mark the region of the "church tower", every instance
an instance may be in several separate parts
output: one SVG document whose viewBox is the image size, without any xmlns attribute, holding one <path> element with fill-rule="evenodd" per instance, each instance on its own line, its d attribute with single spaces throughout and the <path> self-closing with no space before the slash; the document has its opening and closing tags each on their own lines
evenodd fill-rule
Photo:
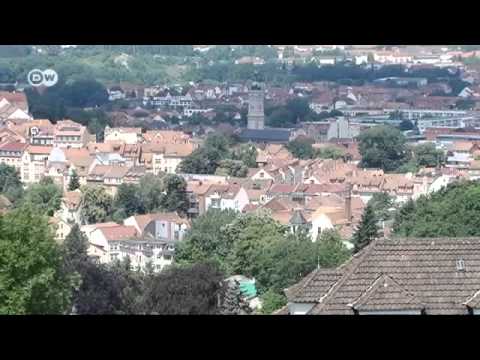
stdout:
<svg viewBox="0 0 480 360">
<path fill-rule="evenodd" d="M 262 83 L 258 82 L 254 82 L 249 91 L 249 96 L 248 105 L 249 103 L 248 112 L 248 129 L 264 129 L 264 87 Z"/>
</svg>

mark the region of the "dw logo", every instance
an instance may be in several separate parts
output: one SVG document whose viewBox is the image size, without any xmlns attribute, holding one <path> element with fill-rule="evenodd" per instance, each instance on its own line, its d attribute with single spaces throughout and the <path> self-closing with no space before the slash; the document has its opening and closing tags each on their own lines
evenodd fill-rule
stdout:
<svg viewBox="0 0 480 360">
<path fill-rule="evenodd" d="M 36 87 L 43 85 L 47 87 L 54 86 L 58 81 L 58 75 L 53 69 L 49 69 L 42 71 L 37 69 L 33 69 L 27 74 L 27 79 L 30 85 Z"/>
</svg>

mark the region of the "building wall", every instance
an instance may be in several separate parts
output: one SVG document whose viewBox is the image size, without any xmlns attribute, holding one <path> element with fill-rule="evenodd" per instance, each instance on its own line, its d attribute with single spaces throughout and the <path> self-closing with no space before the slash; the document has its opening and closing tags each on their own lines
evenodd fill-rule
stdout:
<svg viewBox="0 0 480 360">
<path fill-rule="evenodd" d="M 152 163 L 153 161 L 153 170 L 155 175 L 157 175 L 161 172 L 166 172 L 170 174 L 176 173 L 176 169 L 183 159 L 182 157 L 178 157 L 164 156 L 164 154 L 153 154 Z"/>
<path fill-rule="evenodd" d="M 311 233 L 312 241 L 316 241 L 320 233 L 328 229 L 333 229 L 334 227 L 330 219 L 327 215 L 322 213 L 317 216 L 313 217 L 311 221 L 312 225 L 311 229 Z"/>
<path fill-rule="evenodd" d="M 308 303 L 288 303 L 289 313 L 292 315 L 304 315 L 308 313 L 314 306 L 314 304 Z"/>
<path fill-rule="evenodd" d="M 117 130 L 110 130 L 109 132 L 105 134 L 105 137 L 104 141 L 119 141 L 123 142 L 127 144 L 137 144 L 138 140 L 138 137 L 136 133 L 129 132 L 127 133 L 121 132 Z"/>
</svg>

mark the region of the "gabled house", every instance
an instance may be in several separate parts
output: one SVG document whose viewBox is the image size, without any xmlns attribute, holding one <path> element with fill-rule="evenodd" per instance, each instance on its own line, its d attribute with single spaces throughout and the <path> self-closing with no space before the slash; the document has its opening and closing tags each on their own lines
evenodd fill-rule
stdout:
<svg viewBox="0 0 480 360">
<path fill-rule="evenodd" d="M 465 315 L 478 313 L 478 301 L 480 290 L 480 272 L 477 265 L 480 261 L 480 238 L 402 238 L 390 239 L 384 238 L 373 242 L 337 269 L 316 269 L 295 285 L 285 290 L 289 303 L 276 314 L 309 315 Z"/>
<path fill-rule="evenodd" d="M 207 210 L 211 208 L 224 210 L 229 209 L 240 211 L 249 203 L 248 195 L 246 191 L 243 187 L 239 185 L 229 184 L 225 185 L 215 184 L 210 187 L 205 196 L 205 206 Z"/>
</svg>

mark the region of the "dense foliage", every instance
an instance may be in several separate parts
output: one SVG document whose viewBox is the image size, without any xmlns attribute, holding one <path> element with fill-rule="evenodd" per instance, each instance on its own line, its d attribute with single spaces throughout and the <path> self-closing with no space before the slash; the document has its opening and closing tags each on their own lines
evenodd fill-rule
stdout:
<svg viewBox="0 0 480 360">
<path fill-rule="evenodd" d="M 379 237 L 379 229 L 377 224 L 379 220 L 376 215 L 372 204 L 367 204 L 359 225 L 352 239 L 354 246 L 354 251 L 358 252 L 374 240 Z"/>
<path fill-rule="evenodd" d="M 404 164 L 408 161 L 408 154 L 406 146 L 406 140 L 401 131 L 393 127 L 381 125 L 383 126 L 375 126 L 363 132 L 359 136 L 359 150 L 362 157 L 361 166 L 368 168 L 379 168 L 385 171 L 390 172 L 394 171 Z"/>
<path fill-rule="evenodd" d="M 267 214 L 249 214 L 243 215 L 228 211 L 210 210 L 195 220 L 185 239 L 180 243 L 176 253 L 176 262 L 183 264 L 192 264 L 206 261 L 215 263 L 224 271 L 227 276 L 241 274 L 255 279 L 261 295 L 270 292 L 266 297 L 276 304 L 283 303 L 283 289 L 294 284 L 318 266 L 327 267 L 336 267 L 347 259 L 350 253 L 345 247 L 337 233 L 327 232 L 314 243 L 305 231 L 299 231 L 293 234 L 288 231 L 286 227 L 274 221 Z"/>
<path fill-rule="evenodd" d="M 394 233 L 399 236 L 416 237 L 437 237 L 446 236 L 451 237 L 474 236 L 480 236 L 480 230 L 479 216 L 480 212 L 480 184 L 476 181 L 452 184 L 428 196 L 422 196 L 418 200 L 407 202 L 397 213 L 394 225 Z"/>
<path fill-rule="evenodd" d="M 26 206 L 10 212 L 0 218 L 0 314 L 62 314 L 68 311 L 73 279 L 63 271 L 61 251 L 55 242 L 46 216 L 38 213 L 35 209 Z"/>
</svg>

